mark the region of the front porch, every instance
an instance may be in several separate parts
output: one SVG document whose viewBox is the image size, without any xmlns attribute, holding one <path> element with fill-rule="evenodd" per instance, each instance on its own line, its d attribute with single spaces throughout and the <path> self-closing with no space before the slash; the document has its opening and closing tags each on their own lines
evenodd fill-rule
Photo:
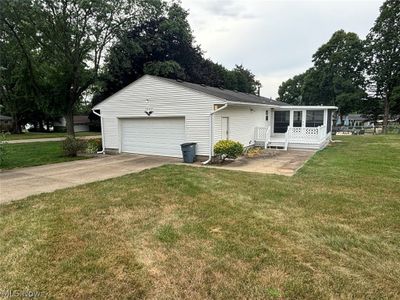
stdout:
<svg viewBox="0 0 400 300">
<path fill-rule="evenodd" d="M 303 107 L 296 106 L 294 107 L 289 106 L 278 109 L 271 109 L 267 111 L 266 122 L 267 127 L 254 127 L 254 140 L 256 145 L 268 148 L 281 148 L 287 150 L 288 148 L 311 149 L 322 149 L 331 141 L 332 114 L 336 107 L 311 107 L 313 106 Z"/>
</svg>

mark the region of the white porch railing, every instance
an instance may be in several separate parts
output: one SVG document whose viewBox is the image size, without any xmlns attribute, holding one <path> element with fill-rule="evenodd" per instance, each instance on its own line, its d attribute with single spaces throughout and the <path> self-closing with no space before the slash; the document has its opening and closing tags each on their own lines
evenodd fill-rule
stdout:
<svg viewBox="0 0 400 300">
<path fill-rule="evenodd" d="M 271 128 L 270 126 L 268 127 L 255 127 L 254 130 L 254 141 L 258 141 L 265 142 L 265 149 L 270 141 L 271 133 Z"/>
<path fill-rule="evenodd" d="M 293 143 L 306 144 L 308 143 L 313 144 L 320 144 L 327 140 L 331 136 L 326 133 L 326 126 L 322 126 L 316 127 L 289 127 L 283 137 L 282 135 L 281 141 L 284 143 L 284 150 L 288 148 L 289 143 Z M 271 138 L 271 127 L 254 127 L 254 140 L 260 142 L 265 142 L 265 146 L 266 148 L 271 141 L 274 141 L 273 136 Z"/>
<path fill-rule="evenodd" d="M 314 127 L 288 127 L 287 134 L 287 138 L 289 142 L 306 143 L 308 142 L 313 143 L 319 143 L 325 140 L 326 136 L 326 126 L 320 125 L 322 126 Z"/>
</svg>

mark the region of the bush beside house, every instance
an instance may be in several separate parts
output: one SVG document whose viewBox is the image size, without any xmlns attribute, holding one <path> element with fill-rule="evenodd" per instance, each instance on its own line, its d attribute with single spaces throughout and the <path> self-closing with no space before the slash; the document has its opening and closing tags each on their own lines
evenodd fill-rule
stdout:
<svg viewBox="0 0 400 300">
<path fill-rule="evenodd" d="M 63 141 L 62 145 L 63 149 L 64 155 L 70 157 L 74 157 L 78 155 L 78 153 L 93 154 L 95 154 L 102 149 L 102 140 L 100 139 L 91 139 L 87 140 L 77 139 L 73 137 L 69 136 Z"/>
<path fill-rule="evenodd" d="M 224 159 L 229 158 L 234 159 L 243 154 L 244 148 L 242 144 L 236 141 L 228 140 L 221 140 L 214 145 L 214 151 L 215 155 L 219 156 L 222 162 Z"/>
</svg>

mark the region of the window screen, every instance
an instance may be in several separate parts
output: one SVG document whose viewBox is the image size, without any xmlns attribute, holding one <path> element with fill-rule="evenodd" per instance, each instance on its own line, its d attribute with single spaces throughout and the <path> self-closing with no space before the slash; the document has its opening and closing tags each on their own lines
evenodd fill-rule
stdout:
<svg viewBox="0 0 400 300">
<path fill-rule="evenodd" d="M 274 114 L 274 133 L 285 133 L 287 130 L 288 125 L 289 127 L 289 111 L 275 111 Z"/>
<path fill-rule="evenodd" d="M 312 111 L 307 111 L 306 120 L 306 127 L 317 127 L 323 125 L 323 121 L 324 111 L 322 110 L 314 110 Z"/>
<path fill-rule="evenodd" d="M 294 111 L 293 114 L 293 127 L 301 127 L 302 125 L 302 111 Z"/>
</svg>

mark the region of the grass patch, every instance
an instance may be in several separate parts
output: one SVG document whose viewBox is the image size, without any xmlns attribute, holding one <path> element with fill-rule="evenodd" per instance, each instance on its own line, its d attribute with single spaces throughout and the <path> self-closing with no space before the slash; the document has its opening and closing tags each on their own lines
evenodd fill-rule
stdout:
<svg viewBox="0 0 400 300">
<path fill-rule="evenodd" d="M 112 298 L 119 294 L 126 298 L 166 299 L 178 298 L 211 299 L 335 299 L 339 298 L 372 299 L 400 298 L 400 256 L 400 136 L 340 136 L 341 141 L 319 152 L 293 177 L 268 175 L 171 165 L 113 179 L 31 197 L 21 201 L 0 206 L 0 290 L 20 289 L 46 291 L 50 298 Z"/>
<path fill-rule="evenodd" d="M 156 234 L 157 239 L 164 243 L 169 244 L 174 244 L 178 240 L 179 236 L 177 232 L 172 225 L 164 225 L 159 228 Z"/>
<path fill-rule="evenodd" d="M 36 133 L 32 133 L 28 132 L 29 133 L 13 134 L 7 134 L 6 136 L 7 140 L 16 140 L 29 139 L 50 138 L 55 138 L 66 137 L 68 133 L 52 133 L 54 132 L 48 133 L 39 133 L 41 132 Z M 78 132 L 74 134 L 78 137 L 83 136 L 99 136 L 102 134 L 99 132 Z"/>
<path fill-rule="evenodd" d="M 5 159 L 0 167 L 3 169 L 8 169 L 20 167 L 24 167 L 41 165 L 83 159 L 87 157 L 66 157 L 63 155 L 62 144 L 61 142 L 37 142 L 35 143 L 9 144 L 5 145 L 7 153 L 6 154 Z"/>
</svg>

